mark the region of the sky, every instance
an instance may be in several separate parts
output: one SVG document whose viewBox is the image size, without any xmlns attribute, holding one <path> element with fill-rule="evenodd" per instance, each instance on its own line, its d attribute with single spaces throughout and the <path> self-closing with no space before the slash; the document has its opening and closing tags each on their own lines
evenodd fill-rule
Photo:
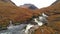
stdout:
<svg viewBox="0 0 60 34">
<path fill-rule="evenodd" d="M 41 8 L 49 6 L 57 0 L 10 0 L 13 2 L 18 6 L 25 4 L 34 4 L 37 8 Z"/>
</svg>

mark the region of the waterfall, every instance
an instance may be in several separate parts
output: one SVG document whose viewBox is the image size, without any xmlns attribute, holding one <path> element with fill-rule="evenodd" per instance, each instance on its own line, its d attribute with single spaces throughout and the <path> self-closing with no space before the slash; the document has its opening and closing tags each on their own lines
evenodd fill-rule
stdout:
<svg viewBox="0 0 60 34">
<path fill-rule="evenodd" d="M 25 34 L 28 34 L 29 33 L 29 29 L 32 27 L 34 27 L 34 25 L 28 24 L 25 31 Z"/>
<path fill-rule="evenodd" d="M 42 26 L 44 24 L 42 22 L 37 20 L 37 18 L 34 19 L 35 21 L 38 25 L 38 26 Z"/>
<path fill-rule="evenodd" d="M 13 26 L 12 21 L 10 21 L 10 25 L 8 26 Z"/>
<path fill-rule="evenodd" d="M 42 13 L 43 18 L 44 17 L 48 17 L 46 14 Z"/>
<path fill-rule="evenodd" d="M 14 25 L 13 26 L 12 21 L 10 21 L 10 23 L 8 27 L 6 28 L 11 29 L 12 29 Z"/>
</svg>

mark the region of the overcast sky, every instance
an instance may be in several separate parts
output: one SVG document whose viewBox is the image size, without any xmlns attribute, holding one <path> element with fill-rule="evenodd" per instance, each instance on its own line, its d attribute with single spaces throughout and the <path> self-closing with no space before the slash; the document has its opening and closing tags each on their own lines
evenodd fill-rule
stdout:
<svg viewBox="0 0 60 34">
<path fill-rule="evenodd" d="M 57 0 L 10 0 L 12 1 L 18 6 L 25 4 L 30 4 L 28 3 L 32 4 L 36 5 L 35 6 L 39 8 L 46 7 L 50 5 Z"/>
</svg>

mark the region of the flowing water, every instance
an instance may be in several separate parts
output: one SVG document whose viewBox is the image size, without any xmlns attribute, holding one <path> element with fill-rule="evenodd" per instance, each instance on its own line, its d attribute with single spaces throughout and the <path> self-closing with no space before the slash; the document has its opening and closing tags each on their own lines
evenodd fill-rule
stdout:
<svg viewBox="0 0 60 34">
<path fill-rule="evenodd" d="M 12 28 L 10 29 L 0 31 L 0 34 L 24 34 L 24 30 L 23 32 L 24 27 L 28 24 L 20 24 L 22 25 L 12 26 L 8 26 Z"/>
<path fill-rule="evenodd" d="M 10 21 L 10 24 L 9 27 L 7 27 L 7 30 L 0 31 L 0 34 L 25 34 L 24 29 L 28 24 L 20 24 L 20 25 L 16 25 L 15 27 L 12 23 L 12 21 Z M 38 24 L 38 26 L 42 26 L 44 22 L 46 22 L 46 17 L 49 17 L 45 15 L 44 13 L 42 13 L 42 16 L 39 16 L 39 18 L 37 19 L 35 18 L 35 21 L 34 22 L 36 22 Z M 25 31 L 31 28 L 31 27 L 33 27 L 32 25 L 29 25 L 26 29 Z M 34 26 L 35 26 L 35 25 Z M 28 33 L 28 32 L 27 33 Z"/>
</svg>

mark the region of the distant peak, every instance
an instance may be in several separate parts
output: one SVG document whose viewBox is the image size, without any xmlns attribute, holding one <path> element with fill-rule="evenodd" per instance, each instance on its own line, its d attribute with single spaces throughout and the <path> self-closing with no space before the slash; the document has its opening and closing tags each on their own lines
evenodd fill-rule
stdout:
<svg viewBox="0 0 60 34">
<path fill-rule="evenodd" d="M 24 8 L 33 9 L 31 10 L 38 9 L 35 5 L 31 4 L 23 4 L 25 5 L 21 5 L 20 7 Z"/>
</svg>

